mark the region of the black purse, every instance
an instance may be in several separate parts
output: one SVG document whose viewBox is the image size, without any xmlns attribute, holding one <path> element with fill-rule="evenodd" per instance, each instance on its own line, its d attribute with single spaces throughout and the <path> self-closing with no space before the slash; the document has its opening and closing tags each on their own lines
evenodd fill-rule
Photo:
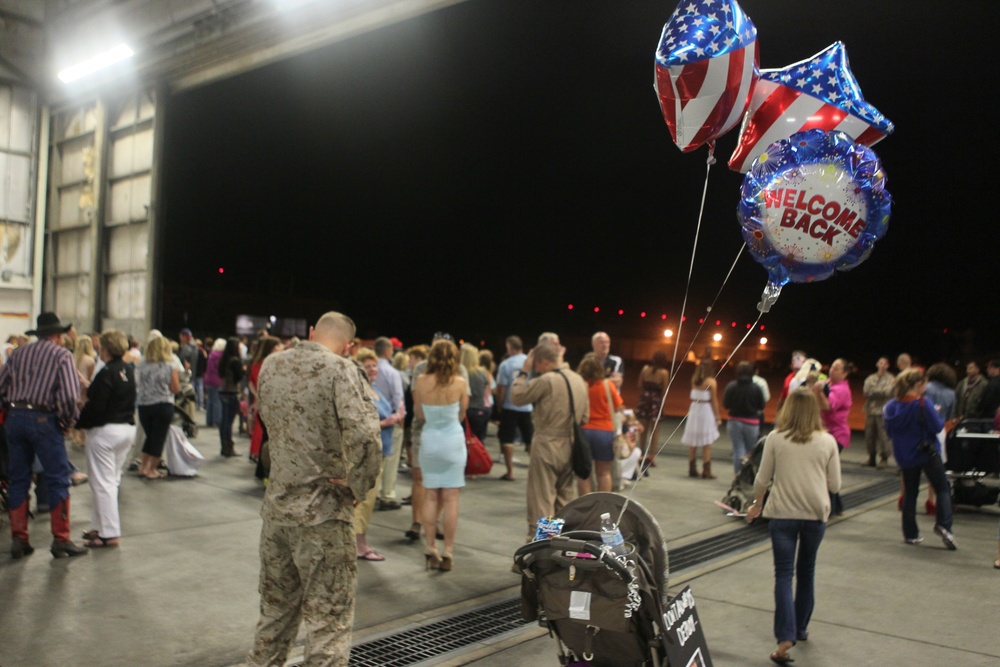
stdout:
<svg viewBox="0 0 1000 667">
<path fill-rule="evenodd" d="M 927 429 L 925 411 L 925 403 L 923 397 L 919 401 L 919 406 L 918 419 L 921 432 L 921 438 L 916 447 L 916 451 L 933 459 L 938 454 L 937 447 L 937 438 L 936 434 L 928 436 L 925 432 Z"/>
<path fill-rule="evenodd" d="M 574 473 L 579 479 L 590 479 L 593 469 L 593 457 L 590 443 L 586 438 L 576 417 L 574 400 L 571 387 L 567 377 L 560 371 L 559 374 L 566 383 L 570 404 L 572 429 L 571 462 Z"/>
</svg>

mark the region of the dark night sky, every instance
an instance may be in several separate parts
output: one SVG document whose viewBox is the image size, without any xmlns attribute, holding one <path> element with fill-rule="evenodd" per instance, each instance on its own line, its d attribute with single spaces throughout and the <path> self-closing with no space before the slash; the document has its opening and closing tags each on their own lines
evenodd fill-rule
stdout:
<svg viewBox="0 0 1000 667">
<path fill-rule="evenodd" d="M 639 320 L 638 310 L 679 315 L 705 172 L 706 149 L 684 155 L 673 145 L 652 88 L 654 54 L 662 26 L 676 6 L 668 1 L 475 0 L 175 97 L 170 103 L 165 158 L 165 291 L 192 284 L 256 290 L 294 278 L 295 293 L 333 298 L 366 332 L 398 335 L 408 342 L 445 327 L 460 336 L 534 335 L 546 328 L 585 335 L 600 327 L 619 335 L 651 335 L 662 329 L 660 321 Z M 741 4 L 757 26 L 761 68 L 785 67 L 842 40 L 866 99 L 896 124 L 896 133 L 877 145 L 895 203 L 890 228 L 868 261 L 853 271 L 810 286 L 790 284 L 765 319 L 776 339 L 833 354 L 865 355 L 908 348 L 930 358 L 955 345 L 956 333 L 976 328 L 979 352 L 997 350 L 997 320 L 983 304 L 996 291 L 990 256 L 998 241 L 987 174 L 998 137 L 988 86 L 998 78 L 993 41 L 1000 19 L 991 0 L 939 2 L 745 0 Z M 700 315 L 716 294 L 742 242 L 735 212 L 742 177 L 724 165 L 737 141 L 738 128 L 718 140 L 687 314 Z M 752 322 L 767 273 L 745 253 L 713 311 L 725 320 Z M 278 313 L 312 318 L 318 313 Z"/>
</svg>

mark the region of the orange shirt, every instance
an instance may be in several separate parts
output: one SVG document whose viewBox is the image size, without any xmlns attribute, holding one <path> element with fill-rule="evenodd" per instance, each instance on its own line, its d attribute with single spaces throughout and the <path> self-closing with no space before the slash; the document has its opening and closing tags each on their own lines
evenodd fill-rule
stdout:
<svg viewBox="0 0 1000 667">
<path fill-rule="evenodd" d="M 614 383 L 604 380 L 589 385 L 588 389 L 590 405 L 589 420 L 582 428 L 596 430 L 613 431 L 614 427 L 609 408 L 605 383 L 610 388 L 612 401 L 616 410 L 621 407 L 623 401 Z"/>
</svg>

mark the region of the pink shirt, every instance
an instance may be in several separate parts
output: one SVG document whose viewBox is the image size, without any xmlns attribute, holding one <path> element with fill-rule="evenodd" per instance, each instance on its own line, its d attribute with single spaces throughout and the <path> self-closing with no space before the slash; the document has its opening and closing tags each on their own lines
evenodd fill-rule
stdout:
<svg viewBox="0 0 1000 667">
<path fill-rule="evenodd" d="M 843 380 L 829 385 L 829 394 L 828 399 L 831 409 L 821 411 L 822 422 L 827 431 L 834 437 L 838 444 L 845 448 L 849 447 L 851 434 L 848 422 L 848 418 L 852 402 L 851 390 L 847 381 Z"/>
</svg>

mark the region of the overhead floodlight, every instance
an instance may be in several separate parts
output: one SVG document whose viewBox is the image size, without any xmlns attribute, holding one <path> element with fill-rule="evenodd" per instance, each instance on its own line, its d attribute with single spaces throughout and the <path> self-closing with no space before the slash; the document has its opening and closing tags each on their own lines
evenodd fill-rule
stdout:
<svg viewBox="0 0 1000 667">
<path fill-rule="evenodd" d="M 73 81 L 133 56 L 133 50 L 125 44 L 121 44 L 104 53 L 58 72 L 58 78 L 66 84 Z"/>
</svg>

